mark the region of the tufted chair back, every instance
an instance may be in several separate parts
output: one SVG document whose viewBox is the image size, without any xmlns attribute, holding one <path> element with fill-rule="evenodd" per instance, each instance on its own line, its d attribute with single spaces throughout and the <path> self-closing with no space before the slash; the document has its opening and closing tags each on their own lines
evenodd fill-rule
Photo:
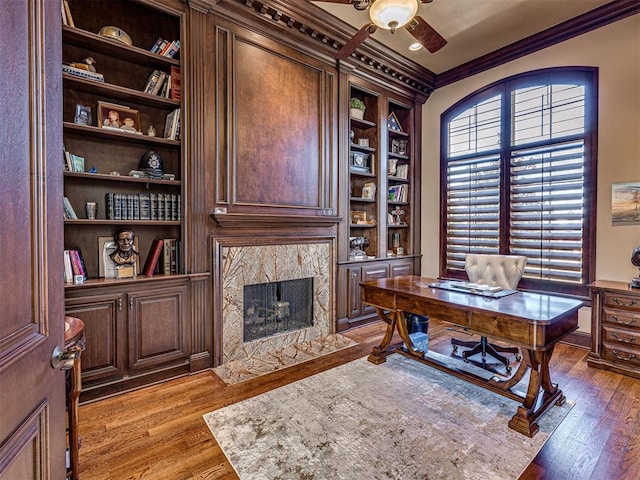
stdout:
<svg viewBox="0 0 640 480">
<path fill-rule="evenodd" d="M 527 260 L 525 256 L 509 255 L 475 254 L 467 254 L 465 260 L 465 269 L 470 281 L 474 283 L 496 286 L 512 290 L 516 289 L 519 282 L 524 272 L 525 265 Z"/>
</svg>

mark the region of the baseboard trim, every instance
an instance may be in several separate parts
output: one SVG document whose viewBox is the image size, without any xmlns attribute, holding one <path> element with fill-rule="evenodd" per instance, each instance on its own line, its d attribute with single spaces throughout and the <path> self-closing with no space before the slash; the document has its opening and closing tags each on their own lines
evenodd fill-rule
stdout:
<svg viewBox="0 0 640 480">
<path fill-rule="evenodd" d="M 583 348 L 591 349 L 591 334 L 589 333 L 576 331 L 568 335 L 561 341 L 564 343 Z"/>
</svg>

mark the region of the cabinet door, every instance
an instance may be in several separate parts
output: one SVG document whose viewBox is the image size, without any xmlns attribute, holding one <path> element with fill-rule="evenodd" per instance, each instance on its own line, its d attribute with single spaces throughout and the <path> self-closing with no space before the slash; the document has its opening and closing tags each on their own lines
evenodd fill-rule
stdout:
<svg viewBox="0 0 640 480">
<path fill-rule="evenodd" d="M 361 296 L 361 289 L 360 285 L 361 271 L 361 267 L 351 267 L 347 269 L 347 306 L 348 318 L 352 319 L 361 316 L 362 307 Z"/>
<path fill-rule="evenodd" d="M 128 301 L 129 315 L 128 321 L 129 341 L 129 367 L 131 371 L 141 370 L 179 360 L 188 359 L 188 339 L 186 315 L 187 286 L 152 289 L 128 294 Z"/>
<path fill-rule="evenodd" d="M 85 328 L 86 347 L 82 355 L 82 379 L 84 386 L 89 386 L 95 381 L 106 378 L 123 376 L 126 368 L 126 332 L 124 327 L 126 319 L 123 294 L 112 293 L 87 296 L 80 298 L 67 298 L 66 303 L 66 314 L 80 319 L 84 322 Z"/>
<path fill-rule="evenodd" d="M 389 277 L 389 265 L 385 263 L 386 264 L 379 264 L 369 265 L 363 266 L 362 271 L 362 281 L 364 281 L 385 278 Z M 369 305 L 363 305 L 362 314 L 367 314 L 376 312 L 375 308 Z"/>
</svg>

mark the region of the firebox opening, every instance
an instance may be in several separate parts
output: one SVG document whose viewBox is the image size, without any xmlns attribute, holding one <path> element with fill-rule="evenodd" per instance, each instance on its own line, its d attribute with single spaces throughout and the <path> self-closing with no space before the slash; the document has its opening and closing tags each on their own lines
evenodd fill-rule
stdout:
<svg viewBox="0 0 640 480">
<path fill-rule="evenodd" d="M 287 332 L 303 329 L 313 326 L 313 277 L 306 278 L 249 285 L 244 285 L 243 300 L 244 322 L 243 341 L 247 342 Z"/>
</svg>

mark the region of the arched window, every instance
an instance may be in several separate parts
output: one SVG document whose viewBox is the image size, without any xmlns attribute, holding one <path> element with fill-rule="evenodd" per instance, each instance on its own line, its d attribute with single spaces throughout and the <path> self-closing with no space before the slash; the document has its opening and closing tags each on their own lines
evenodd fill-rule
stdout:
<svg viewBox="0 0 640 480">
<path fill-rule="evenodd" d="M 519 75 L 500 81 L 472 94 L 442 114 L 441 186 L 442 190 L 441 276 L 452 278 L 465 278 L 464 260 L 466 253 L 519 254 L 528 258 L 521 288 L 587 296 L 587 285 L 593 278 L 595 256 L 597 109 L 597 68 L 552 68 Z"/>
</svg>

